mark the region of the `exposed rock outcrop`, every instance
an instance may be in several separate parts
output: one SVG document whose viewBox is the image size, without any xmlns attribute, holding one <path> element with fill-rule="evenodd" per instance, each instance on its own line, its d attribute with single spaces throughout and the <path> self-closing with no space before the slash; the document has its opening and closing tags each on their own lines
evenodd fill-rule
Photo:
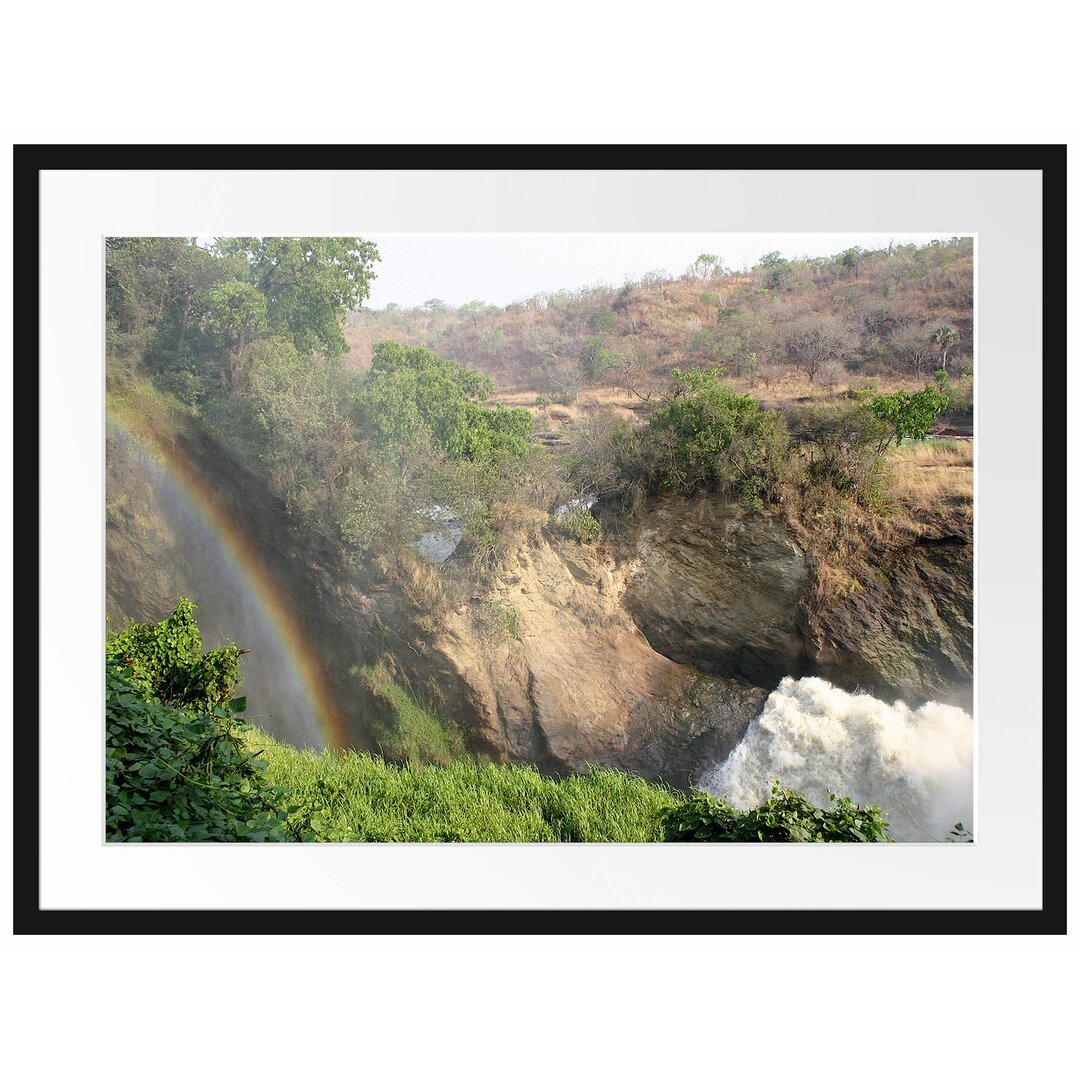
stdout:
<svg viewBox="0 0 1080 1080">
<path fill-rule="evenodd" d="M 613 765 L 679 784 L 734 746 L 763 703 L 767 692 L 736 680 L 712 679 L 653 650 L 622 602 L 627 575 L 606 551 L 559 537 L 543 536 L 522 547 L 510 557 L 495 584 L 495 602 L 515 612 L 517 635 L 492 641 L 467 606 L 449 615 L 433 651 L 456 667 L 459 683 L 473 688 L 474 730 L 483 733 L 484 749 L 498 757 L 532 761 L 552 771 L 570 771 L 590 762 Z M 416 678 L 426 665 L 411 657 L 402 661 Z"/>
<path fill-rule="evenodd" d="M 970 542 L 961 536 L 943 541 L 920 542 L 886 555 L 874 571 L 863 575 L 857 590 L 812 614 L 804 628 L 811 671 L 845 689 L 859 689 L 884 698 L 898 696 L 915 706 L 932 699 L 971 710 L 973 693 L 973 560 Z"/>
<path fill-rule="evenodd" d="M 739 678 L 770 688 L 786 675 L 802 673 L 806 663 L 805 648 L 799 625 L 799 604 L 808 575 L 803 553 L 779 517 L 744 512 L 733 502 L 707 495 L 692 499 L 672 496 L 655 499 L 620 530 L 617 550 L 627 582 L 625 604 L 651 645 L 664 655 L 708 673 Z"/>
</svg>

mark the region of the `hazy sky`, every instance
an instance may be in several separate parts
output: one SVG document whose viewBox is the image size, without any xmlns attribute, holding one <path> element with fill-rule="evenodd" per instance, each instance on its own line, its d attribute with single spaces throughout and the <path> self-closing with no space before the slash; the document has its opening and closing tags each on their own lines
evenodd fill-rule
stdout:
<svg viewBox="0 0 1080 1080">
<path fill-rule="evenodd" d="M 778 249 L 784 257 L 833 255 L 855 245 L 866 248 L 881 247 L 890 243 L 926 243 L 940 234 L 734 234 L 674 234 L 367 234 L 364 238 L 376 242 L 381 256 L 366 308 L 381 308 L 391 301 L 407 308 L 436 297 L 455 307 L 474 299 L 502 305 L 542 292 L 576 288 L 602 281 L 616 286 L 651 270 L 665 270 L 674 276 L 681 275 L 700 253 L 718 254 L 729 269 L 749 268 L 767 252 Z"/>
</svg>

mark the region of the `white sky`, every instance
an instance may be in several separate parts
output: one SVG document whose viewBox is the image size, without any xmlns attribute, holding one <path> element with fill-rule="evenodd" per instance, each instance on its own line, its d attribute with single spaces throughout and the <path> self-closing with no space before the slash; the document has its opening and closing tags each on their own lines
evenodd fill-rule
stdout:
<svg viewBox="0 0 1080 1080">
<path fill-rule="evenodd" d="M 926 243 L 942 234 L 708 234 L 653 234 L 370 234 L 363 237 L 377 244 L 381 257 L 365 308 L 382 308 L 390 301 L 409 308 L 436 297 L 455 307 L 474 299 L 502 305 L 545 291 L 570 290 L 601 281 L 614 285 L 652 270 L 666 270 L 674 276 L 681 275 L 700 253 L 718 254 L 729 269 L 750 268 L 768 251 L 779 250 L 784 257 L 833 255 L 855 245 L 866 248 L 881 247 L 890 243 Z"/>
</svg>

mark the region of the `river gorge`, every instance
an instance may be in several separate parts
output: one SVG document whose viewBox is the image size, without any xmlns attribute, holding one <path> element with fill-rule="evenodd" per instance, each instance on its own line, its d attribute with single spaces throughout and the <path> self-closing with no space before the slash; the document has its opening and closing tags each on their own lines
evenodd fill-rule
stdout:
<svg viewBox="0 0 1080 1080">
<path fill-rule="evenodd" d="M 548 775 L 566 775 L 598 762 L 683 788 L 702 787 L 744 806 L 767 795 L 770 777 L 826 798 L 826 789 L 885 806 L 898 839 L 941 839 L 953 822 L 971 820 L 972 666 L 970 537 L 945 537 L 890 553 L 888 572 L 877 571 L 865 586 L 822 607 L 809 602 L 807 557 L 781 515 L 753 513 L 717 496 L 653 498 L 629 516 L 596 506 L 604 541 L 584 544 L 541 524 L 522 522 L 519 541 L 500 563 L 488 596 L 443 595 L 438 578 L 455 556 L 415 560 L 402 575 L 344 561 L 331 541 L 299 531 L 262 481 L 197 426 L 166 441 L 113 424 L 108 445 L 107 609 L 110 627 L 165 617 L 180 594 L 196 601 L 207 648 L 230 639 L 249 650 L 244 667 L 249 719 L 291 744 L 377 749 L 370 721 L 386 704 L 356 672 L 381 663 L 404 688 L 462 729 L 470 752 L 485 760 L 531 762 Z"/>
</svg>

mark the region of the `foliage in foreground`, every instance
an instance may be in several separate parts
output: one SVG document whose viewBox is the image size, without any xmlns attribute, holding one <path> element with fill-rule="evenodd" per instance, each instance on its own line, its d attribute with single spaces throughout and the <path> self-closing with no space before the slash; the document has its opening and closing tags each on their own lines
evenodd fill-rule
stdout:
<svg viewBox="0 0 1080 1080">
<path fill-rule="evenodd" d="M 195 604 L 181 596 L 171 616 L 159 623 L 133 623 L 107 643 L 107 658 L 123 666 L 127 679 L 151 700 L 167 705 L 174 704 L 210 711 L 229 702 L 240 679 L 240 650 L 233 644 L 203 653 L 200 633 L 194 617 Z"/>
<path fill-rule="evenodd" d="M 239 672 L 239 651 L 233 645 L 203 654 L 191 603 L 183 598 L 171 616 L 159 624 L 136 624 L 108 642 L 106 654 L 106 838 L 111 841 L 278 841 L 300 836 L 289 828 L 285 792 L 267 782 L 264 765 L 247 748 L 242 740 L 244 699 L 231 697 Z"/>
<path fill-rule="evenodd" d="M 829 792 L 829 808 L 816 807 L 800 794 L 780 787 L 774 780 L 770 798 L 759 807 L 741 810 L 704 792 L 695 792 L 694 797 L 663 812 L 662 821 L 665 841 L 745 842 L 892 842 L 880 809 L 871 805 L 860 807 L 849 799 Z"/>
<path fill-rule="evenodd" d="M 756 810 L 740 811 L 700 791 L 689 795 L 619 770 L 594 766 L 586 773 L 557 780 L 543 777 L 533 766 L 480 764 L 466 757 L 461 737 L 412 700 L 382 666 L 360 672 L 372 693 L 388 707 L 383 733 L 400 760 L 396 763 L 367 753 L 297 750 L 240 721 L 246 700 L 232 697 L 239 674 L 240 651 L 233 645 L 203 653 L 192 602 L 181 598 L 172 615 L 161 623 L 133 624 L 106 644 L 106 836 L 111 841 L 272 841 L 293 840 L 431 842 L 648 842 L 664 840 L 791 841 L 877 841 L 889 839 L 879 810 L 829 795 L 833 805 L 824 810 L 774 785 L 772 798 Z"/>
</svg>

